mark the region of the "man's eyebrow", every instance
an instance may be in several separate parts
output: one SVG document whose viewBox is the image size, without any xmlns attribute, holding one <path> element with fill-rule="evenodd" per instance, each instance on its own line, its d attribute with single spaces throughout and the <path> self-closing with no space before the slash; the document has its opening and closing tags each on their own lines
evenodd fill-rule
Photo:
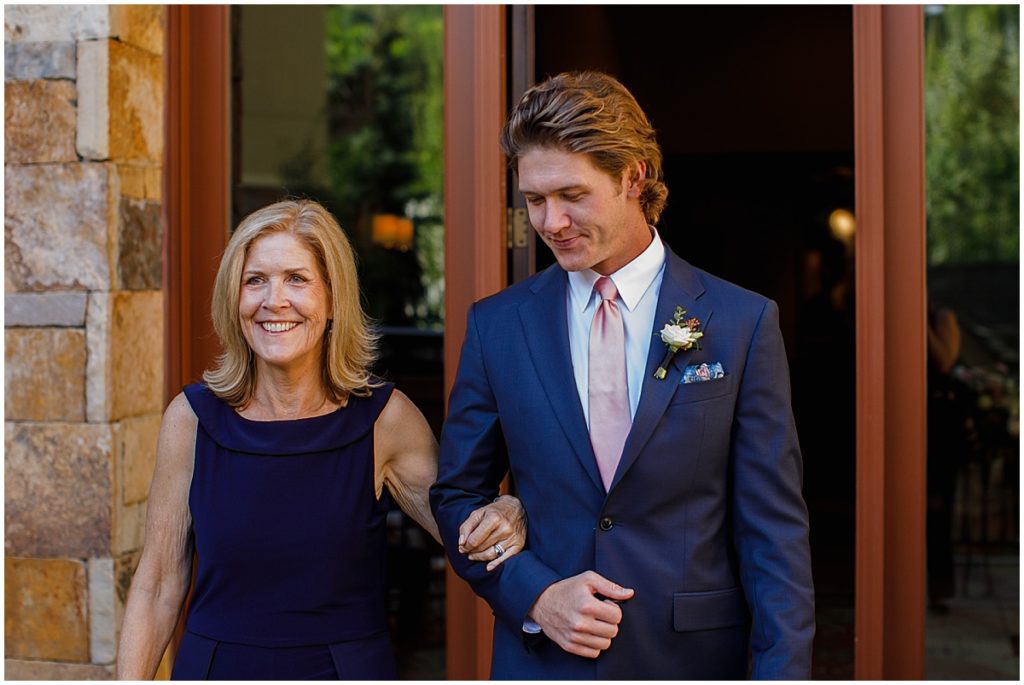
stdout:
<svg viewBox="0 0 1024 685">
<path fill-rule="evenodd" d="M 589 186 L 582 184 L 572 184 L 560 187 L 549 191 L 552 193 L 560 193 L 568 191 L 584 191 L 589 189 Z M 520 193 L 542 194 L 539 191 L 527 188 L 520 187 Z"/>
</svg>

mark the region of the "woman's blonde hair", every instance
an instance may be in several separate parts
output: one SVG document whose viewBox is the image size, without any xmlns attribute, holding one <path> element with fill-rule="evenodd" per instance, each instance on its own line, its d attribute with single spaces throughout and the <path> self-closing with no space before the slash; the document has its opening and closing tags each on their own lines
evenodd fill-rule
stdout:
<svg viewBox="0 0 1024 685">
<path fill-rule="evenodd" d="M 353 250 L 347 237 L 334 217 L 321 204 L 308 200 L 285 200 L 255 211 L 241 222 L 230 239 L 221 260 L 214 287 L 211 310 L 214 327 L 223 349 L 212 368 L 204 372 L 203 379 L 215 394 L 233 406 L 244 406 L 252 399 L 256 382 L 255 358 L 243 334 L 239 311 L 241 277 L 249 248 L 259 237 L 278 232 L 288 232 L 304 241 L 314 256 L 326 282 L 329 299 L 329 320 L 324 334 L 321 377 L 324 390 L 335 401 L 343 401 L 349 394 L 367 395 L 380 384 L 370 375 L 370 368 L 377 358 L 377 338 L 361 305 Z"/>
<path fill-rule="evenodd" d="M 640 198 L 641 207 L 648 224 L 656 225 L 666 204 L 668 190 L 663 180 L 662 155 L 653 127 L 632 94 L 616 79 L 600 72 L 584 71 L 559 74 L 527 90 L 510 114 L 500 135 L 500 144 L 513 169 L 517 168 L 518 159 L 531 147 L 550 147 L 570 152 L 587 154 L 596 166 L 610 175 L 618 183 L 626 167 L 638 161 L 646 162 L 646 171 Z"/>
</svg>

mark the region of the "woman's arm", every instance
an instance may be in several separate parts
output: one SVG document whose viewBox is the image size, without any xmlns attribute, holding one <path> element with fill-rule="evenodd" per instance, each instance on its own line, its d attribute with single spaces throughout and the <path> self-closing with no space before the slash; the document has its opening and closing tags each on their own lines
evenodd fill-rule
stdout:
<svg viewBox="0 0 1024 685">
<path fill-rule="evenodd" d="M 164 415 L 157 447 L 156 464 L 148 501 L 145 546 L 131 585 L 121 632 L 117 664 L 118 679 L 126 680 L 151 679 L 155 674 L 179 616 L 190 583 L 193 548 L 188 497 L 193 470 L 197 419 L 183 394 L 179 394 L 168 407 Z"/>
<path fill-rule="evenodd" d="M 429 506 L 429 489 L 436 479 L 438 446 L 431 430 L 425 419 L 408 397 L 396 389 L 374 426 L 376 477 L 376 493 L 379 499 L 385 484 L 404 512 L 410 516 L 440 543 L 439 533 Z M 525 512 L 516 497 L 503 496 L 494 503 L 474 511 L 462 526 L 464 544 L 460 550 L 474 560 L 489 561 L 488 571 L 524 548 L 526 535 Z M 494 551 L 495 544 L 500 544 L 505 553 L 497 558 Z"/>
</svg>

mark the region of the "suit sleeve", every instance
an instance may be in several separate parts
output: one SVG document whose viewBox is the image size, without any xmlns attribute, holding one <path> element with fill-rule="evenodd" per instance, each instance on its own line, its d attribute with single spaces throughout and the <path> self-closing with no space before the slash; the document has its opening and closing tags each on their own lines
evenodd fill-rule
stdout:
<svg viewBox="0 0 1024 685">
<path fill-rule="evenodd" d="M 814 628 L 814 604 L 808 532 L 808 512 L 802 496 L 802 462 L 791 406 L 788 366 L 779 325 L 777 304 L 766 302 L 752 338 L 738 396 L 732 440 L 734 535 L 740 566 L 740 574 L 752 615 L 751 644 L 754 679 L 809 679 Z"/>
<path fill-rule="evenodd" d="M 474 562 L 458 551 L 458 529 L 472 511 L 491 502 L 498 495 L 501 482 L 508 471 L 508 458 L 496 399 L 488 376 L 474 304 L 469 313 L 466 336 L 462 349 L 459 368 L 449 403 L 449 411 L 442 433 L 437 481 L 430 489 L 431 505 L 449 561 L 458 575 L 468 581 L 475 593 L 485 599 L 498 617 L 516 630 L 521 630 L 528 611 L 544 589 L 561 578 L 529 550 L 529 529 L 526 549 L 505 562 L 494 571 L 487 573 L 484 562 Z"/>
</svg>

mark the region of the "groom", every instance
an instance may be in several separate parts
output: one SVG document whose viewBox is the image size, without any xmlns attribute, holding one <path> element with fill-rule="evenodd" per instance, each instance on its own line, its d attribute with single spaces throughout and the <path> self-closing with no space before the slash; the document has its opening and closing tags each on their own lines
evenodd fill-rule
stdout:
<svg viewBox="0 0 1024 685">
<path fill-rule="evenodd" d="M 510 114 L 500 142 L 516 173 L 534 227 L 559 264 L 472 306 L 442 439 L 438 479 L 431 491 L 431 503 L 453 567 L 495 610 L 493 678 L 527 679 L 809 679 L 814 622 L 807 511 L 801 495 L 802 465 L 791 408 L 788 372 L 775 303 L 694 268 L 665 247 L 655 228 L 667 195 L 655 133 L 633 96 L 616 80 L 597 72 L 558 75 L 529 90 Z M 459 526 L 475 508 L 493 499 L 509 470 L 529 519 L 527 548 L 491 572 L 459 553 L 464 547 Z"/>
</svg>

